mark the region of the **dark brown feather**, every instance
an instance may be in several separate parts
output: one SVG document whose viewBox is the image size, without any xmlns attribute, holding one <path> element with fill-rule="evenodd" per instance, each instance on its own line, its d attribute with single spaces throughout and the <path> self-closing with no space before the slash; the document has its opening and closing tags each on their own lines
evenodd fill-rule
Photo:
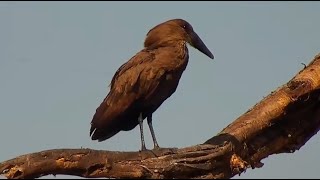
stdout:
<svg viewBox="0 0 320 180">
<path fill-rule="evenodd" d="M 138 116 L 141 111 L 144 119 L 148 114 L 152 114 L 162 103 L 166 99 L 175 91 L 181 75 L 187 64 L 187 56 L 180 53 L 185 53 L 185 45 L 181 42 L 181 47 L 175 44 L 173 47 L 165 47 L 152 50 L 143 50 L 130 59 L 130 60 L 119 68 L 112 79 L 111 83 L 110 92 L 97 109 L 92 121 L 91 132 L 93 141 L 97 139 L 101 141 L 111 137 L 122 130 L 131 130 L 138 125 Z M 166 62 L 170 59 L 170 63 Z M 183 58 L 185 59 L 179 59 L 178 57 Z"/>
<path fill-rule="evenodd" d="M 133 129 L 139 124 L 138 119 L 139 115 L 142 114 L 142 118 L 151 117 L 153 112 L 157 110 L 163 102 L 175 92 L 180 80 L 182 74 L 188 63 L 188 51 L 186 43 L 191 41 L 189 33 L 193 33 L 192 28 L 185 20 L 177 19 L 165 22 L 151 29 L 148 33 L 144 44 L 145 48 L 139 52 L 117 70 L 111 81 L 110 87 L 110 91 L 107 96 L 97 109 L 91 122 L 91 127 L 90 131 L 91 139 L 101 141 L 108 139 L 121 131 L 128 131 Z M 198 43 L 203 46 L 199 48 L 210 56 L 212 55 L 202 42 Z"/>
</svg>

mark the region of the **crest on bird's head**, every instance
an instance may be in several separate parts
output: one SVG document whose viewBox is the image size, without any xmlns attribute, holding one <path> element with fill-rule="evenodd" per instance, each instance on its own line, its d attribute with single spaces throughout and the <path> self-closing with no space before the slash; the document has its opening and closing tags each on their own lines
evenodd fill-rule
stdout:
<svg viewBox="0 0 320 180">
<path fill-rule="evenodd" d="M 150 30 L 149 31 L 144 42 L 144 47 L 146 48 L 153 49 L 155 48 L 167 46 L 173 43 L 175 43 L 179 41 L 183 41 L 188 43 L 193 47 L 205 54 L 212 59 L 215 57 L 213 55 L 200 38 L 194 31 L 192 26 L 186 21 L 182 19 L 171 19 L 173 20 L 169 20 L 157 25 Z"/>
</svg>

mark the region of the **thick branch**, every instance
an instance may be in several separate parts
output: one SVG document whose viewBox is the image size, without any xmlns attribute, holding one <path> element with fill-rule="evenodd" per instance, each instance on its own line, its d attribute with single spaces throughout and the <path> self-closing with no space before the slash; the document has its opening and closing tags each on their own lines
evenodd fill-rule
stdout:
<svg viewBox="0 0 320 180">
<path fill-rule="evenodd" d="M 222 172 L 225 168 L 222 159 L 224 155 L 232 152 L 231 144 L 224 146 L 201 145 L 187 148 L 180 149 L 162 150 L 158 152 L 118 152 L 102 151 L 87 149 L 58 149 L 45 151 L 21 156 L 15 159 L 6 162 L 1 165 L 1 170 L 5 173 L 8 178 L 34 178 L 49 174 L 64 174 L 75 175 L 85 177 L 103 177 L 126 178 L 178 178 L 199 177 L 207 174 L 211 172 L 212 168 L 220 168 Z M 217 175 L 221 178 L 222 174 Z M 215 167 L 212 166 L 214 162 Z"/>
<path fill-rule="evenodd" d="M 273 92 L 225 128 L 217 135 L 208 140 L 203 144 L 180 149 L 167 149 L 151 152 L 121 152 L 101 151 L 89 149 L 57 149 L 39 152 L 25 155 L 0 163 L 0 174 L 4 174 L 8 178 L 35 178 L 50 174 L 65 174 L 86 177 L 142 178 L 230 178 L 244 171 L 249 167 L 253 168 L 262 166 L 261 160 L 272 154 L 292 152 L 299 149 L 313 136 L 317 133 L 320 127 L 320 56 L 318 55 L 306 68 L 301 71 L 290 81 Z"/>
</svg>

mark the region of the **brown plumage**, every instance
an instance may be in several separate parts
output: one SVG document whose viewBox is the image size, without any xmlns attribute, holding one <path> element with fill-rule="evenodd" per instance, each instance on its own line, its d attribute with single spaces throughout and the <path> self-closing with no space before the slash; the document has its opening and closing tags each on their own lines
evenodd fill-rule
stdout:
<svg viewBox="0 0 320 180">
<path fill-rule="evenodd" d="M 189 44 L 213 59 L 212 54 L 194 31 L 191 25 L 183 19 L 174 19 L 162 23 L 151 29 L 148 33 L 144 43 L 144 48 L 119 68 L 113 77 L 111 83 L 110 91 L 107 96 L 97 109 L 92 119 L 90 133 L 92 140 L 104 141 L 121 131 L 128 131 L 134 129 L 139 123 L 141 136 L 141 150 L 146 150 L 143 134 L 143 121 L 146 117 L 151 133 L 154 144 L 154 148 L 159 148 L 152 125 L 152 113 L 158 109 L 161 104 L 175 92 L 182 74 L 188 63 L 188 49 L 186 43 L 190 43 Z"/>
</svg>

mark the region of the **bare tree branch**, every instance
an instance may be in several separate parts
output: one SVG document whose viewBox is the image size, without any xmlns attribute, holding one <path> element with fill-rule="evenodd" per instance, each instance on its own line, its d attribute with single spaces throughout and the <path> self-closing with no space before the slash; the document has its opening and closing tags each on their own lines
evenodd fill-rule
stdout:
<svg viewBox="0 0 320 180">
<path fill-rule="evenodd" d="M 51 174 L 65 174 L 91 178 L 96 177 L 121 178 L 200 178 L 204 179 L 221 178 L 230 178 L 250 168 L 262 167 L 261 160 L 271 155 L 281 153 L 291 153 L 299 149 L 313 136 L 320 130 L 320 55 L 317 55 L 311 63 L 302 70 L 291 80 L 273 92 L 241 116 L 215 136 L 201 144 L 180 149 L 164 149 L 155 151 L 139 152 L 122 152 L 102 151 L 90 149 L 55 149 L 23 155 L 7 161 L 0 163 L 0 173 L 9 178 L 35 178 Z"/>
</svg>

